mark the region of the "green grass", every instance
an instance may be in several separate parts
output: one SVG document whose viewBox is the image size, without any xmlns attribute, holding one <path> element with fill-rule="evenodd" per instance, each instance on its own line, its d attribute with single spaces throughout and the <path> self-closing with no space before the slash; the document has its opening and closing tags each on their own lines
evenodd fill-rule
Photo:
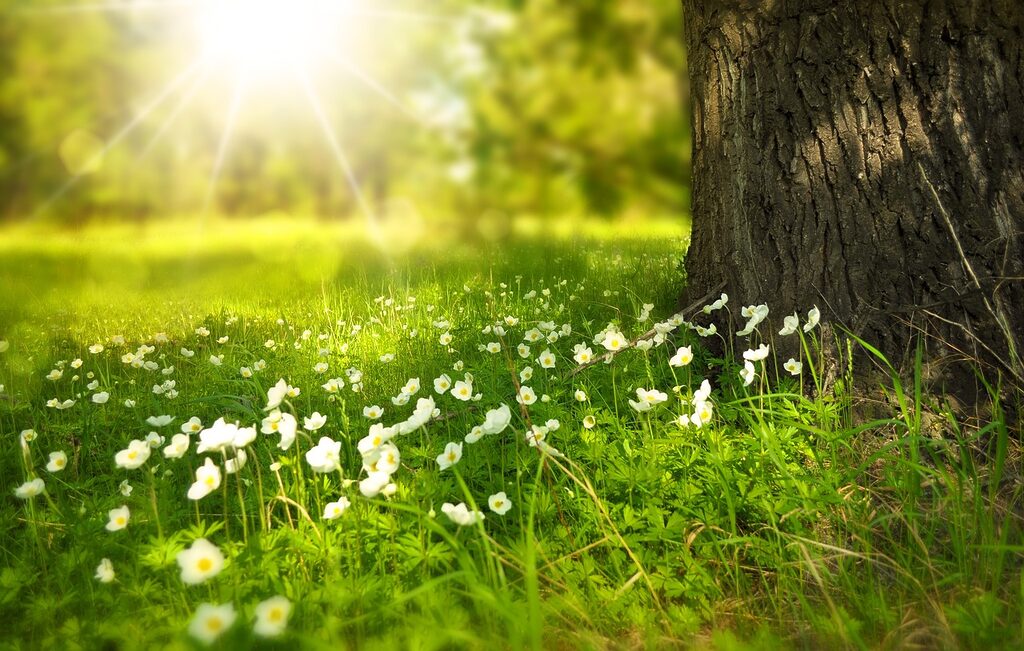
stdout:
<svg viewBox="0 0 1024 651">
<path fill-rule="evenodd" d="M 727 336 L 719 358 L 684 326 L 649 351 L 631 349 L 574 375 L 573 345 L 587 342 L 613 321 L 632 339 L 674 313 L 685 234 L 675 225 L 523 222 L 504 235 L 466 237 L 453 226 L 436 225 L 413 238 L 399 229 L 383 235 L 383 248 L 353 226 L 269 217 L 254 222 L 172 223 L 148 227 L 111 225 L 64 233 L 34 224 L 0 234 L 0 338 L 11 345 L 0 357 L 0 478 L 0 648 L 193 648 L 187 629 L 199 603 L 231 603 L 239 616 L 217 644 L 233 648 L 514 648 L 1010 648 L 1024 644 L 1020 436 L 995 399 L 984 421 L 968 420 L 894 376 L 884 387 L 853 387 L 849 349 L 842 354 L 839 381 L 822 388 L 822 329 L 802 335 L 803 375 L 791 378 L 774 351 L 788 342 L 765 332 L 773 348 L 752 385 L 742 386 L 740 352 L 760 342 Z M 158 448 L 137 471 L 115 468 L 114 454 L 154 430 L 168 438 L 193 415 L 209 427 L 218 417 L 260 427 L 268 390 L 281 377 L 302 391 L 281 405 L 300 419 L 318 410 L 328 423 L 283 453 L 275 436 L 258 434 L 244 468 L 198 502 L 185 497 L 199 465 L 195 434 L 183 459 L 165 459 Z M 380 404 L 386 425 L 408 418 L 418 398 L 433 395 L 442 417 L 395 440 L 402 453 L 394 495 L 364 498 L 353 481 L 364 477 L 356 444 L 370 429 L 362 407 Z M 216 544 L 228 560 L 222 572 L 199 586 L 183 584 L 175 557 L 201 536 Z M 513 408 L 510 428 L 469 445 L 457 465 L 442 471 L 434 459 L 503 402 Z M 292 616 L 281 640 L 262 640 L 251 632 L 255 604 L 277 594 L 293 602 Z M 713 385 L 714 420 L 699 429 L 676 424 L 683 403 L 706 377 Z M 303 456 L 322 435 L 340 442 L 341 472 L 314 474 Z M 463 402 L 433 393 L 434 377 L 470 372 L 480 402 Z M 570 325 L 572 334 L 532 345 L 529 361 L 515 353 L 525 332 L 544 321 Z M 545 439 L 565 456 L 552 457 L 526 444 L 525 431 L 554 418 L 561 424 Z M 485 511 L 485 521 L 461 528 L 440 512 L 445 501 Z M 362 389 L 330 395 L 320 385 L 352 368 L 362 371 Z M 643 414 L 629 407 L 637 387 L 661 389 L 670 399 Z M 521 410 L 515 400 L 521 369 L 535 369 L 527 385 L 548 398 Z M 155 346 L 145 357 L 170 372 L 133 367 L 120 359 L 144 343 Z M 32 475 L 45 479 L 46 494 L 22 501 L 13 491 Z M 126 530 L 107 532 L 107 512 L 124 504 L 132 511 Z M 324 504 L 344 495 L 353 503 L 337 520 L 322 520 Z M 505 516 L 487 510 L 488 495 L 504 490 L 513 506 Z M 413 376 L 423 385 L 406 407 L 390 401 Z M 678 369 L 667 362 L 680 345 L 693 345 L 695 361 Z M 67 452 L 68 468 L 55 474 L 44 470 L 50 451 Z M 110 558 L 117 578 L 107 585 L 93 578 L 101 558 Z M 508 316 L 521 320 L 502 337 L 481 331 Z M 554 369 L 543 369 L 535 358 L 548 346 L 558 358 Z M 144 419 L 162 413 L 176 417 L 170 427 L 152 427 Z M 744 321 L 735 297 L 727 306 L 735 332 Z M 175 381 L 173 400 L 151 390 L 168 379 Z M 45 406 L 51 398 L 78 400 L 66 411 Z M 267 365 L 246 379 L 238 371 L 260 361 Z M 39 436 L 22 447 L 19 433 L 31 427 Z M 644 302 L 655 306 L 649 320 L 637 321 Z M 106 405 L 90 402 L 96 391 L 111 393 Z M 478 349 L 491 341 L 503 344 L 497 355 Z"/>
</svg>

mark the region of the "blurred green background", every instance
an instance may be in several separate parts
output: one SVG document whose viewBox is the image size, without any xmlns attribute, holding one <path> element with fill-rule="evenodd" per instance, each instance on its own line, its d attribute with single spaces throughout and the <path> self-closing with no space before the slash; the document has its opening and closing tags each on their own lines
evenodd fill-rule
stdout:
<svg viewBox="0 0 1024 651">
<path fill-rule="evenodd" d="M 167 0 L 0 0 L 0 218 L 76 224 L 97 218 L 140 221 L 205 213 L 241 217 L 281 214 L 337 218 L 357 218 L 362 211 L 324 127 L 326 122 L 362 191 L 368 211 L 401 220 L 412 211 L 427 219 L 498 222 L 509 216 L 560 217 L 684 216 L 689 202 L 689 136 L 679 0 L 513 0 L 471 3 L 459 0 L 349 1 L 351 12 L 330 39 L 332 49 L 307 70 L 323 114 L 322 122 L 295 74 L 253 75 L 243 83 L 225 66 L 205 66 L 181 76 L 209 44 L 200 26 L 210 3 Z"/>
</svg>

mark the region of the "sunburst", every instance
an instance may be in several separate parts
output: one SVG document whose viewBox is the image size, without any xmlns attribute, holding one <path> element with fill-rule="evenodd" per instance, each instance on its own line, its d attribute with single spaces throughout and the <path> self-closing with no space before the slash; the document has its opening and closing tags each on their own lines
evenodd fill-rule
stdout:
<svg viewBox="0 0 1024 651">
<path fill-rule="evenodd" d="M 192 104 L 201 89 L 213 77 L 227 77 L 232 87 L 231 97 L 225 109 L 222 128 L 203 203 L 204 214 L 216 198 L 218 182 L 230 152 L 232 138 L 250 86 L 289 82 L 299 85 L 344 180 L 371 227 L 375 224 L 374 212 L 363 192 L 313 79 L 324 62 L 362 83 L 383 101 L 412 120 L 420 121 L 416 113 L 343 50 L 351 30 L 370 21 L 396 21 L 443 25 L 453 22 L 453 17 L 395 9 L 372 7 L 356 0 L 113 0 L 27 8 L 21 13 L 38 17 L 111 12 L 152 13 L 153 20 L 184 20 L 195 25 L 197 57 L 176 74 L 93 155 L 99 159 L 122 142 L 169 102 L 171 108 L 139 155 L 140 161 L 163 138 L 182 112 Z M 74 176 L 63 185 L 40 207 L 43 211 L 77 185 L 81 177 Z"/>
</svg>

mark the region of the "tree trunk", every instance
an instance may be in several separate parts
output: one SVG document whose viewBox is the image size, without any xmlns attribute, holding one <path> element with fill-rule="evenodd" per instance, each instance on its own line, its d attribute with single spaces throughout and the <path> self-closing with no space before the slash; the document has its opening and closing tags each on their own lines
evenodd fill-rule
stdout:
<svg viewBox="0 0 1024 651">
<path fill-rule="evenodd" d="M 841 324 L 883 349 L 895 364 L 901 360 L 915 331 L 927 331 L 944 351 L 983 360 L 1023 380 L 1024 283 L 1024 1 L 1007 0 L 683 0 L 693 109 L 693 239 L 686 263 L 689 296 L 700 296 L 724 280 L 733 302 L 769 304 L 775 331 L 785 315 L 818 305 L 825 320 Z"/>
</svg>

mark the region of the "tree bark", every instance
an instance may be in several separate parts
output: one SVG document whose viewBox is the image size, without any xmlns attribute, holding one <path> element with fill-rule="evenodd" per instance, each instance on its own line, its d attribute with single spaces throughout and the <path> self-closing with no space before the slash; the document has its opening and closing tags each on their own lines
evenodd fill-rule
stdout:
<svg viewBox="0 0 1024 651">
<path fill-rule="evenodd" d="M 938 347 L 988 362 L 1023 380 L 1024 283 L 1024 1 L 1007 0 L 684 0 L 694 135 L 692 243 L 686 261 L 689 296 L 699 296 L 725 279 L 733 302 L 770 304 L 775 331 L 783 316 L 818 305 L 825 319 L 841 324 L 878 346 L 898 364 L 916 331 L 925 330 Z"/>
</svg>

